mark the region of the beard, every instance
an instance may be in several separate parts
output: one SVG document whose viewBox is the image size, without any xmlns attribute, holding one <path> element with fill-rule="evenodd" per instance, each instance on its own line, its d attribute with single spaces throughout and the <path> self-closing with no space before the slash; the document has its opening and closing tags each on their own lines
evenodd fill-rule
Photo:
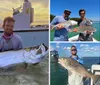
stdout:
<svg viewBox="0 0 100 85">
<path fill-rule="evenodd" d="M 13 34 L 13 30 L 12 32 L 5 32 L 3 33 L 7 36 L 11 36 Z"/>
</svg>

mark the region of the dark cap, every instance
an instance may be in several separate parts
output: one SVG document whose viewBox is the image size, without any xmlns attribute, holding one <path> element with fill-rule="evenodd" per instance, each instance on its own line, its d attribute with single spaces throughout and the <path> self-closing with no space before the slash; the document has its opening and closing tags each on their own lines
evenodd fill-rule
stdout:
<svg viewBox="0 0 100 85">
<path fill-rule="evenodd" d="M 71 13 L 71 11 L 67 9 L 66 10 L 65 8 L 64 13 L 69 12 Z"/>
</svg>

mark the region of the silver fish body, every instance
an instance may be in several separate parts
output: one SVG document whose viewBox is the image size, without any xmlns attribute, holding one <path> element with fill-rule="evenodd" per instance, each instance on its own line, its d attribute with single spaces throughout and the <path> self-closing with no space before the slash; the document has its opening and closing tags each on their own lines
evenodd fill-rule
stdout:
<svg viewBox="0 0 100 85">
<path fill-rule="evenodd" d="M 14 51 L 10 51 L 0 52 L 0 68 L 3 68 L 10 67 L 10 66 L 22 63 L 27 63 L 32 64 L 39 63 L 45 56 L 48 52 L 45 47 L 44 45 L 41 45 L 37 47 L 31 47 L 19 50 Z"/>
<path fill-rule="evenodd" d="M 52 29 L 57 29 L 57 26 L 60 25 L 67 29 L 70 25 L 71 26 L 77 25 L 77 22 L 73 20 L 67 20 L 69 21 L 65 21 L 60 23 L 56 25 L 54 25 L 53 24 Z"/>
<path fill-rule="evenodd" d="M 88 72 L 88 70 L 84 66 L 80 64 L 75 60 L 74 59 L 70 58 L 67 57 L 67 58 L 60 58 L 58 60 L 60 65 L 61 64 L 61 66 L 62 66 L 71 72 L 74 72 L 77 73 L 78 75 L 85 76 L 85 77 L 88 77 L 93 79 L 95 85 L 97 85 L 95 84 L 97 81 L 100 80 L 100 76 L 93 75 L 91 72 Z M 100 81 L 99 82 L 100 82 Z M 99 84 L 100 84 L 100 83 Z"/>
<path fill-rule="evenodd" d="M 74 29 L 78 30 L 76 31 L 79 32 L 83 32 L 87 31 L 87 30 L 92 32 L 96 32 L 96 29 L 90 26 L 80 26 Z"/>
</svg>

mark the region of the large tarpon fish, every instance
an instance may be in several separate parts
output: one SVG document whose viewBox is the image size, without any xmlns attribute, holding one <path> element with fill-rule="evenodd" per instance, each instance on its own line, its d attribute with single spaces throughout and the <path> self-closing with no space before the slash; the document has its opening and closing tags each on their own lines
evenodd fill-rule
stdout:
<svg viewBox="0 0 100 85">
<path fill-rule="evenodd" d="M 91 26 L 80 26 L 75 28 L 74 27 L 74 32 L 82 32 L 80 33 L 87 31 L 96 32 L 96 29 Z"/>
<path fill-rule="evenodd" d="M 0 52 L 0 68 L 7 68 L 18 64 L 25 63 L 32 64 L 39 63 L 48 53 L 47 47 L 43 44 L 41 44 L 41 45 L 33 47 L 25 48 L 20 50 L 16 50 L 12 51 L 14 50 L 10 51 Z"/>
<path fill-rule="evenodd" d="M 77 25 L 78 22 L 73 20 L 70 20 L 62 22 L 56 25 L 54 25 L 53 24 L 52 29 L 57 29 L 57 27 L 58 25 L 62 26 L 67 29 L 70 25 L 71 26 Z"/>
<path fill-rule="evenodd" d="M 100 76 L 94 75 L 90 72 L 89 73 L 87 69 L 83 67 L 84 66 L 80 64 L 75 60 L 71 58 L 67 58 L 69 57 L 65 58 L 59 58 L 58 60 L 59 62 L 58 63 L 69 71 L 74 73 L 74 72 L 78 74 L 79 75 L 88 77 L 93 79 L 94 85 L 100 85 Z M 98 83 L 97 84 L 97 82 L 98 82 Z"/>
</svg>

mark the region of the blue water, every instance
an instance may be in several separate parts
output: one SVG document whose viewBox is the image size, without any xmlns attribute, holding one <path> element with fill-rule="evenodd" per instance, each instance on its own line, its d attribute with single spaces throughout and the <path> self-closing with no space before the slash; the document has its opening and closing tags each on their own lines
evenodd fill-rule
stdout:
<svg viewBox="0 0 100 85">
<path fill-rule="evenodd" d="M 94 34 L 94 38 L 100 41 L 100 21 L 98 22 L 93 22 L 93 27 L 97 29 L 97 30 Z"/>
<path fill-rule="evenodd" d="M 100 57 L 83 57 L 84 65 L 85 66 L 88 68 L 91 68 L 92 64 L 100 64 Z"/>
<path fill-rule="evenodd" d="M 50 62 L 52 63 L 50 65 L 52 66 L 50 66 L 51 68 L 50 72 L 51 70 L 50 74 L 51 78 L 49 79 L 51 79 L 50 83 L 52 84 L 50 85 L 67 85 L 68 81 L 68 75 L 67 70 L 62 67 L 57 63 Z M 90 69 L 92 64 L 96 64 L 100 63 L 100 57 L 83 57 L 84 65 L 85 67 Z"/>
</svg>

